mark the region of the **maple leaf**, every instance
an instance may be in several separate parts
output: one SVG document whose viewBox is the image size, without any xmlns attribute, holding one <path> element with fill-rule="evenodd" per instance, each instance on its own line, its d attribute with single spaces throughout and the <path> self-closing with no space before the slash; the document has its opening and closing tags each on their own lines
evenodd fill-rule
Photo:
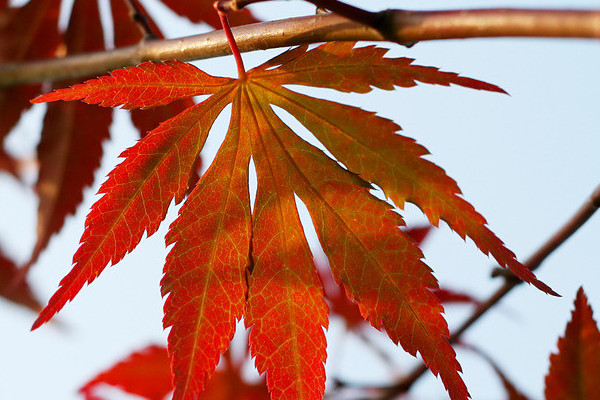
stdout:
<svg viewBox="0 0 600 400">
<path fill-rule="evenodd" d="M 423 225 L 425 226 L 420 226 L 408 228 L 403 231 L 414 240 L 416 244 L 420 247 L 428 236 L 431 231 L 432 225 Z"/>
<path fill-rule="evenodd" d="M 138 10 L 134 9 L 130 0 L 111 0 L 110 5 L 112 18 L 114 29 L 114 41 L 115 47 L 129 46 L 134 45 L 143 40 L 148 33 L 144 31 L 141 25 L 137 22 L 136 18 L 142 17 L 134 14 L 139 11 L 144 17 L 148 25 L 152 31 L 152 35 L 159 39 L 164 39 L 164 36 L 154 21 L 146 11 L 144 7 L 137 0 L 133 0 Z"/>
<path fill-rule="evenodd" d="M 437 298 L 443 303 L 464 303 L 476 305 L 480 305 L 480 301 L 475 298 L 467 293 L 459 292 L 451 289 L 445 288 L 433 289 L 432 291 Z"/>
<path fill-rule="evenodd" d="M 14 9 L 10 8 L 6 10 L 6 21 L 4 21 L 0 31 L 0 62 L 14 62 L 47 58 L 53 57 L 60 42 L 60 35 L 58 31 L 58 23 L 60 0 L 31 0 L 22 7 Z M 31 84 L 0 90 L 0 144 L 20 118 L 21 114 L 31 106 L 30 99 L 41 92 L 41 84 Z"/>
<path fill-rule="evenodd" d="M 97 389 L 103 385 L 117 387 L 128 393 L 136 395 L 148 400 L 162 400 L 172 389 L 170 361 L 166 347 L 151 345 L 143 349 L 135 352 L 113 366 L 99 374 L 84 385 L 79 392 L 84 395 L 86 400 L 104 400 L 97 393 Z M 220 368 L 215 371 L 214 375 L 202 395 L 203 400 L 265 400 L 270 398 L 264 381 L 249 383 L 242 379 L 241 366 L 247 360 L 246 356 L 238 362 L 232 362 L 229 352 L 224 355 L 224 362 Z"/>
<path fill-rule="evenodd" d="M 102 153 L 102 144 L 109 136 L 109 128 L 112 118 L 112 111 L 77 103 L 49 104 L 45 117 L 38 152 L 40 168 L 36 189 L 39 199 L 37 241 L 25 271 L 36 262 L 41 253 L 47 246 L 51 237 L 62 228 L 67 215 L 74 213 L 83 198 L 83 190 L 93 182 L 95 169 L 99 166 Z M 68 28 L 65 34 L 65 46 L 67 55 L 104 50 L 104 39 L 97 1 L 76 1 L 73 6 Z M 113 19 L 115 45 L 119 47 L 134 44 L 145 38 L 140 25 L 133 21 L 129 3 L 124 0 L 111 0 L 111 7 Z M 183 99 L 161 107 L 157 107 L 151 112 L 144 110 L 136 110 L 131 119 L 143 135 L 161 122 L 177 114 L 194 104 L 193 99 Z M 58 82 L 54 87 L 66 87 L 76 82 Z M 150 18 L 149 23 L 153 26 L 157 35 L 163 36 Z M 81 126 L 88 126 L 86 134 L 82 134 L 78 131 Z"/>
<path fill-rule="evenodd" d="M 50 58 L 55 56 L 61 40 L 57 23 L 62 0 L 32 0 L 21 7 L 8 7 L 8 0 L 1 0 L 0 5 L 0 61 L 13 62 Z M 20 119 L 22 113 L 31 106 L 29 100 L 41 92 L 41 84 L 29 84 L 0 90 L 0 143 Z M 115 42 L 120 42 L 117 46 L 132 45 L 142 40 L 143 36 L 139 25 L 132 20 L 133 16 L 129 4 L 123 0 L 111 0 Z M 220 28 L 220 23 L 212 7 L 213 0 L 194 0 L 178 1 L 164 0 L 164 4 L 179 14 L 186 16 L 195 22 L 204 21 L 216 28 Z M 134 122 L 143 134 L 157 125 L 162 114 L 145 113 L 134 118 Z M 258 22 L 247 9 L 232 14 L 230 19 L 233 25 L 239 25 Z M 173 116 L 191 105 L 192 100 L 188 99 L 168 107 L 163 115 Z M 153 28 L 154 33 L 160 32 L 141 4 L 136 0 L 136 5 Z M 91 29 L 100 28 L 100 21 L 87 21 Z M 39 253 L 46 238 L 40 237 L 35 253 Z M 87 6 L 94 6 L 97 1 L 75 1 L 75 7 L 79 2 L 94 3 Z M 34 254 L 32 260 L 33 263 L 39 254 Z M 80 21 L 85 24 L 86 19 Z"/>
<path fill-rule="evenodd" d="M 84 385 L 79 391 L 88 400 L 102 400 L 95 394 L 96 388 L 103 384 L 120 388 L 124 391 L 151 400 L 162 400 L 172 389 L 170 364 L 166 348 L 155 345 L 151 345 L 130 355 L 125 359 L 99 374 Z"/>
<path fill-rule="evenodd" d="M 146 63 L 41 96 L 33 102 L 71 100 L 129 109 L 152 107 L 203 94 L 211 97 L 164 122 L 121 156 L 126 159 L 113 170 L 99 192 L 104 195 L 92 208 L 71 270 L 32 327 L 36 328 L 53 316 L 110 263 L 115 264 L 138 244 L 143 233 L 154 234 L 172 200 L 182 202 L 193 167 L 212 125 L 226 105 L 233 103 L 230 127 L 215 160 L 189 196 L 166 238 L 167 245 L 173 244 L 165 265 L 162 292 L 166 297 L 164 327 L 171 327 L 169 342 L 175 378 L 174 399 L 196 398 L 232 338 L 235 321 L 243 317 L 250 330 L 250 348 L 259 372 L 264 372 L 272 398 L 317 399 L 323 396 L 327 307 L 296 208 L 296 195 L 306 204 L 335 280 L 359 306 L 362 316 L 413 355 L 419 354 L 434 374 L 439 374 L 452 399 L 465 399 L 469 396 L 460 374 L 439 299 L 431 291 L 439 287 L 429 267 L 421 261 L 423 254 L 411 238 L 397 228 L 405 223 L 389 204 L 369 194 L 370 182 L 376 183 L 401 207 L 405 200 L 418 204 L 435 224 L 441 217 L 462 236 L 469 235 L 484 252 L 493 254 L 501 264 L 545 291 L 552 291 L 527 270 L 486 226 L 483 218 L 459 194 L 458 186 L 440 168 L 422 158 L 426 151 L 412 140 L 397 134 L 399 127 L 393 122 L 357 108 L 305 96 L 283 87 L 287 84 L 302 84 L 363 93 L 375 88 L 413 87 L 417 81 L 445 85 L 455 84 L 478 89 L 502 92 L 498 87 L 433 68 L 413 65 L 409 58 L 384 58 L 385 50 L 371 46 L 355 49 L 352 43 L 328 43 L 309 51 L 307 45 L 295 48 L 254 69 L 243 79 L 216 78 L 182 62 Z M 273 105 L 287 110 L 328 148 L 345 168 L 302 139 L 276 116 Z M 256 165 L 258 185 L 254 209 L 251 214 L 248 184 L 250 158 Z"/>
<path fill-rule="evenodd" d="M 550 355 L 550 368 L 545 380 L 545 390 L 546 400 L 595 399 L 600 392 L 600 341 L 600 332 L 596 322 L 593 317 L 593 311 L 582 288 L 579 288 L 574 302 L 575 308 L 572 313 L 571 319 L 567 325 L 564 337 L 560 338 L 558 342 L 558 353 Z"/>
<path fill-rule="evenodd" d="M 102 153 L 102 144 L 109 136 L 109 129 L 112 119 L 112 111 L 95 107 L 80 103 L 57 103 L 48 105 L 44 121 L 40 142 L 37 149 L 40 166 L 39 175 L 35 187 L 40 200 L 38 210 L 37 240 L 26 269 L 36 262 L 40 254 L 46 247 L 52 235 L 61 229 L 67 215 L 73 214 L 83 198 L 83 190 L 94 182 L 94 173 L 100 164 Z M 104 49 L 104 40 L 97 1 L 76 1 L 73 6 L 69 24 L 65 36 L 66 54 L 76 54 L 88 51 L 98 51 Z M 68 86 L 75 82 L 60 82 L 56 86 Z M 82 126 L 87 127 L 84 135 L 80 130 Z"/>
</svg>

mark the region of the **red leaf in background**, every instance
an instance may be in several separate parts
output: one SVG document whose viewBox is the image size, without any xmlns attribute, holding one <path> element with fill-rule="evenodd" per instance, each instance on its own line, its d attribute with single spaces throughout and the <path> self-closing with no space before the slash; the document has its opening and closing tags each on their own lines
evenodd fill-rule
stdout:
<svg viewBox="0 0 600 400">
<path fill-rule="evenodd" d="M 451 303 L 467 303 L 471 304 L 476 305 L 480 304 L 480 301 L 476 299 L 472 296 L 466 293 L 456 291 L 451 289 L 445 288 L 440 288 L 432 290 L 433 294 L 444 304 Z"/>
<path fill-rule="evenodd" d="M 37 149 L 40 167 L 36 190 L 40 200 L 38 211 L 37 241 L 26 269 L 36 262 L 40 254 L 46 247 L 51 237 L 62 228 L 67 215 L 73 214 L 83 198 L 83 190 L 94 182 L 94 173 L 100 164 L 102 153 L 102 144 L 109 136 L 109 129 L 112 119 L 112 111 L 79 103 L 57 103 L 48 105 L 40 143 Z M 97 2 L 93 0 L 79 0 L 74 3 L 68 28 L 65 37 L 67 54 L 73 54 L 104 49 L 104 40 Z M 56 86 L 67 86 L 75 82 L 62 82 Z"/>
<path fill-rule="evenodd" d="M 17 280 L 19 277 L 19 270 L 13 261 L 7 257 L 0 250 L 0 296 L 2 296 L 9 300 L 22 305 L 36 312 L 40 311 L 42 307 L 33 294 L 26 280 L 21 279 Z"/>
<path fill-rule="evenodd" d="M 221 29 L 221 23 L 218 16 L 213 7 L 214 0 L 160 0 L 167 6 L 172 9 L 176 13 L 189 19 L 193 22 L 205 22 L 216 29 Z M 246 8 L 238 12 L 233 12 L 228 14 L 229 21 L 232 26 L 236 26 L 259 22 Z"/>
<path fill-rule="evenodd" d="M 139 396 L 148 400 L 161 400 L 173 390 L 170 362 L 166 348 L 160 346 L 152 345 L 132 354 L 106 371 L 102 372 L 82 387 L 80 392 L 86 400 L 110 400 L 99 396 L 97 392 L 102 385 L 107 385 L 119 388 L 128 393 Z M 227 356 L 220 368 L 216 371 L 201 396 L 202 400 L 268 400 L 270 396 L 263 379 L 254 384 L 246 382 L 241 375 L 241 363 L 234 365 Z M 248 360 L 244 358 L 242 362 Z"/>
<path fill-rule="evenodd" d="M 40 162 L 40 171 L 36 189 L 40 200 L 38 212 L 38 238 L 29 265 L 34 264 L 52 236 L 61 229 L 67 216 L 74 213 L 83 198 L 83 190 L 94 182 L 94 173 L 99 165 L 102 154 L 101 144 L 109 135 L 108 129 L 112 120 L 110 110 L 95 109 L 91 106 L 79 103 L 58 103 L 49 105 L 44 122 L 41 141 L 38 147 L 38 155 Z M 81 127 L 87 127 L 85 134 L 82 134 Z"/>
<path fill-rule="evenodd" d="M 133 19 L 135 11 L 131 6 L 130 0 L 111 0 L 111 7 L 114 29 L 114 45 L 118 47 L 133 45 L 145 39 L 145 33 L 141 26 Z M 132 122 L 138 129 L 142 138 L 145 134 L 155 128 L 162 122 L 173 117 L 196 103 L 191 99 L 180 99 L 166 105 L 152 108 L 152 110 L 131 110 L 131 116 Z M 162 32 L 137 0 L 133 0 L 138 8 L 143 14 L 152 30 L 152 33 L 158 38 L 163 38 Z"/>
<path fill-rule="evenodd" d="M 270 400 L 270 395 L 266 385 L 263 381 L 253 384 L 245 382 L 240 375 L 240 371 L 228 368 L 224 370 L 218 369 L 215 372 L 201 396 L 200 399 L 205 400 Z"/>
<path fill-rule="evenodd" d="M 96 376 L 82 387 L 79 392 L 88 400 L 103 400 L 94 393 L 103 384 L 117 387 L 126 392 L 151 400 L 162 400 L 173 389 L 169 360 L 167 351 L 164 347 L 153 345 L 132 354 L 124 360 Z"/>
<path fill-rule="evenodd" d="M 600 393 L 600 332 L 596 322 L 593 317 L 593 311 L 582 288 L 580 288 L 575 299 L 575 308 L 572 312 L 571 319 L 567 325 L 564 337 L 558 340 L 558 353 L 550 355 L 550 368 L 545 380 L 545 390 L 546 400 L 586 400 L 597 399 Z"/>
<path fill-rule="evenodd" d="M 416 244 L 420 247 L 431 231 L 432 225 L 423 225 L 425 226 L 413 227 L 404 230 L 405 234 L 406 234 L 414 240 Z"/>
<path fill-rule="evenodd" d="M 136 11 L 132 6 L 131 1 L 133 1 L 143 15 L 143 17 L 138 15 L 137 18 L 146 18 L 146 21 L 152 30 L 152 34 L 159 39 L 165 38 L 162 33 L 154 21 L 149 15 L 141 4 L 136 0 L 112 0 L 110 1 L 114 33 L 114 43 L 115 47 L 121 47 L 134 45 L 145 39 L 146 33 L 139 23 L 135 20 L 136 16 Z"/>
<path fill-rule="evenodd" d="M 8 7 L 8 1 L 10 0 L 0 0 L 0 32 L 3 31 L 10 18 L 11 15 L 14 10 L 14 8 L 12 8 Z"/>
<path fill-rule="evenodd" d="M 49 58 L 53 57 L 60 42 L 60 36 L 57 28 L 60 4 L 60 0 L 31 0 L 21 8 L 15 9 L 9 9 L 7 20 L 0 31 L 0 62 L 15 62 L 29 60 Z M 5 89 L 0 89 L 0 144 L 18 121 L 23 111 L 27 110 L 31 105 L 29 100 L 39 94 L 42 85 L 36 84 L 31 84 Z"/>
</svg>

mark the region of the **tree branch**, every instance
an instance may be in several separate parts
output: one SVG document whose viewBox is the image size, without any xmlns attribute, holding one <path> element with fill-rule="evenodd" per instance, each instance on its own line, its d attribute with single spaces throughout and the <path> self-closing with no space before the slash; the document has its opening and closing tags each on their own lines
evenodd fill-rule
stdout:
<svg viewBox="0 0 600 400">
<path fill-rule="evenodd" d="M 334 14 L 303 17 L 249 25 L 232 29 L 241 52 L 327 41 L 394 41 L 399 43 L 410 44 L 418 41 L 483 37 L 515 37 L 600 38 L 600 10 L 537 10 L 515 9 L 482 9 L 454 11 L 419 11 L 387 10 L 378 14 L 381 24 L 377 28 L 369 27 Z M 102 74 L 111 70 L 151 60 L 177 59 L 185 61 L 216 57 L 231 54 L 228 42 L 222 30 L 178 39 L 145 41 L 135 46 L 121 48 L 110 51 L 75 55 L 58 59 L 21 63 L 7 63 L 0 66 L 0 87 L 49 80 L 62 80 Z"/>
</svg>

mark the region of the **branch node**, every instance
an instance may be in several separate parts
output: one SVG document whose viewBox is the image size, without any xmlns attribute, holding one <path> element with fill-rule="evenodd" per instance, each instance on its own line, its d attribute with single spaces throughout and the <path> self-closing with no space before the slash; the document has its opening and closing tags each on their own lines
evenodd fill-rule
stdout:
<svg viewBox="0 0 600 400">
<path fill-rule="evenodd" d="M 401 45 L 410 48 L 417 44 L 419 41 L 410 41 L 402 37 L 402 27 L 407 24 L 402 22 L 398 23 L 397 18 L 401 21 L 405 20 L 405 18 L 398 18 L 398 14 L 405 14 L 410 16 L 411 12 L 406 12 L 402 10 L 392 10 L 388 9 L 377 13 L 376 15 L 374 28 L 378 30 L 383 36 L 387 40 Z"/>
</svg>

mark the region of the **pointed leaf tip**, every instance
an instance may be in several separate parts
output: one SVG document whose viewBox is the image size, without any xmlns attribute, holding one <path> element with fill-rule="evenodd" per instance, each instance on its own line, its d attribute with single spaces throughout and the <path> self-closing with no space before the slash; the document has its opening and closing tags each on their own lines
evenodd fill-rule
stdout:
<svg viewBox="0 0 600 400">
<path fill-rule="evenodd" d="M 567 324 L 564 336 L 557 341 L 558 353 L 550 355 L 550 368 L 545 380 L 545 390 L 546 400 L 597 399 L 600 392 L 600 338 L 600 332 L 593 316 L 593 312 L 583 288 L 579 288 L 574 302 L 575 307 L 571 315 L 571 319 Z"/>
</svg>

